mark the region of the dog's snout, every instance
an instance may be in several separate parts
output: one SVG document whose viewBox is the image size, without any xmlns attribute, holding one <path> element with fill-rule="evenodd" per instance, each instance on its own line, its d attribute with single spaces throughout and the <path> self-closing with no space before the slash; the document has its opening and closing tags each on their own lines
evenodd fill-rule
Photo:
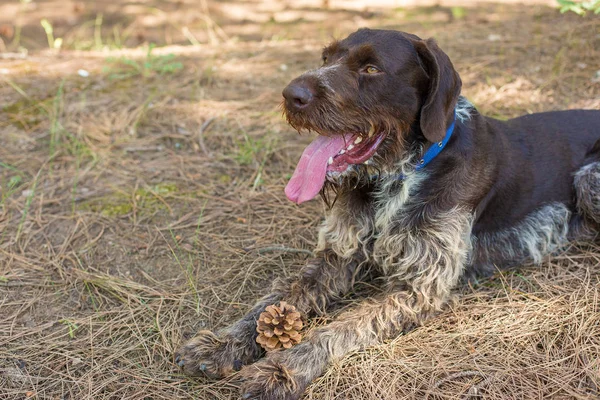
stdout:
<svg viewBox="0 0 600 400">
<path fill-rule="evenodd" d="M 289 107 L 299 109 L 306 107 L 314 98 L 314 94 L 310 87 L 304 82 L 291 82 L 283 91 L 283 96 L 286 100 L 286 106 Z"/>
</svg>

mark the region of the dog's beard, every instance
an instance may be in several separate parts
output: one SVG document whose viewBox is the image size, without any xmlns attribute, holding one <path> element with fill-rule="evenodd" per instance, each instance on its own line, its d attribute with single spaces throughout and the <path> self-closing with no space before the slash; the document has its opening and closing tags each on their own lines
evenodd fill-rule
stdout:
<svg viewBox="0 0 600 400">
<path fill-rule="evenodd" d="M 387 140 L 381 145 L 379 150 L 365 163 L 358 165 L 351 165 L 345 172 L 334 174 L 329 174 L 320 192 L 320 196 L 329 208 L 333 207 L 338 197 L 353 190 L 373 190 L 390 180 L 399 180 L 404 175 L 413 170 L 422 152 L 422 145 L 418 143 L 407 144 L 402 140 L 394 141 L 401 136 L 388 134 Z"/>
</svg>

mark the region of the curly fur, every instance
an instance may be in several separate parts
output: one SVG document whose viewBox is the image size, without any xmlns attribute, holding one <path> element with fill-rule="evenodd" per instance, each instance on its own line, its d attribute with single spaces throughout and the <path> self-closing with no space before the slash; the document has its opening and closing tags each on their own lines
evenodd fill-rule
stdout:
<svg viewBox="0 0 600 400">
<path fill-rule="evenodd" d="M 578 210 L 587 218 L 599 224 L 600 224 L 600 196 L 598 195 L 600 192 L 600 162 L 594 162 L 583 167 L 575 173 L 574 178 L 575 187 L 576 191 L 577 205 Z"/>
<path fill-rule="evenodd" d="M 473 264 L 477 265 L 479 270 L 483 269 L 493 272 L 496 264 L 515 264 L 529 262 L 539 264 L 543 261 L 544 257 L 552 254 L 564 247 L 568 242 L 569 227 L 571 219 L 571 212 L 563 203 L 551 203 L 528 215 L 520 224 L 505 230 L 498 232 L 481 234 L 474 239 L 474 247 Z"/>
</svg>

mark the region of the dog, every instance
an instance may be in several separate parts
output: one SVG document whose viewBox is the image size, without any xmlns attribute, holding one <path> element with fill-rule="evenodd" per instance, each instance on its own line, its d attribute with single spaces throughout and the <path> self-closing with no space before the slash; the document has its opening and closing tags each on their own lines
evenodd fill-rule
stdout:
<svg viewBox="0 0 600 400">
<path fill-rule="evenodd" d="M 600 223 L 600 111 L 580 110 L 539 113 L 502 121 L 482 116 L 460 93 L 462 82 L 451 61 L 433 39 L 423 40 L 411 34 L 396 31 L 360 29 L 343 40 L 334 42 L 323 50 L 323 65 L 296 78 L 283 90 L 283 111 L 292 128 L 319 133 L 305 150 L 284 192 L 291 201 L 300 204 L 322 194 L 332 205 L 321 229 L 314 259 L 309 260 L 297 277 L 276 281 L 271 292 L 257 303 L 246 316 L 218 334 L 203 330 L 180 349 L 176 361 L 185 373 L 219 378 L 241 369 L 243 399 L 297 400 L 312 380 L 321 375 L 331 361 L 403 333 L 441 310 L 462 281 L 492 274 L 495 270 L 528 262 L 539 263 L 572 241 L 594 239 Z M 310 331 L 305 340 L 287 350 L 268 352 L 264 357 L 256 341 L 256 321 L 266 306 L 282 300 L 295 306 L 305 318 L 324 313 L 359 282 L 371 279 L 381 291 L 341 313 L 333 322 Z M 326 193 L 336 194 L 332 203 Z"/>
</svg>

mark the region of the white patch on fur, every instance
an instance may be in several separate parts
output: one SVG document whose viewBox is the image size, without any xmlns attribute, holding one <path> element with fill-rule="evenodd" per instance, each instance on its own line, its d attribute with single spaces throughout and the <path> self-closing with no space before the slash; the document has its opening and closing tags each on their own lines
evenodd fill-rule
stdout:
<svg viewBox="0 0 600 400">
<path fill-rule="evenodd" d="M 594 162 L 586 165 L 580 168 L 574 175 L 576 180 L 581 178 L 585 175 L 592 173 L 593 173 L 596 178 L 596 179 L 600 179 L 600 171 L 598 171 L 599 166 L 600 168 L 600 163 L 596 162 Z"/>
<path fill-rule="evenodd" d="M 315 251 L 317 253 L 328 248 L 332 249 L 338 256 L 345 259 L 349 259 L 356 254 L 363 254 L 367 260 L 369 257 L 366 244 L 370 241 L 374 233 L 372 222 L 365 212 L 350 215 L 346 207 L 337 204 L 327 216 L 319 231 L 317 247 Z"/>
<path fill-rule="evenodd" d="M 456 286 L 465 269 L 472 249 L 471 236 L 473 217 L 469 211 L 456 207 L 456 208 L 427 217 L 428 221 L 418 228 L 403 227 L 396 224 L 389 226 L 381 233 L 375 242 L 373 251 L 375 260 L 387 277 L 393 281 L 403 282 L 414 291 L 424 310 L 439 310 L 449 297 L 452 289 Z M 401 214 L 397 219 L 402 222 Z"/>
<path fill-rule="evenodd" d="M 539 265 L 545 257 L 558 251 L 568 243 L 567 235 L 569 230 L 569 222 L 572 214 L 563 203 L 554 202 L 546 205 L 530 214 L 521 222 L 515 226 L 499 232 L 480 235 L 474 238 L 475 246 L 475 261 L 479 263 L 487 263 L 491 262 L 502 263 L 532 262 Z"/>
<path fill-rule="evenodd" d="M 471 119 L 471 114 L 475 108 L 471 102 L 463 96 L 459 96 L 457 104 L 455 108 L 455 113 L 458 120 L 463 123 Z"/>
<path fill-rule="evenodd" d="M 407 162 L 399 166 L 399 173 L 385 177 L 382 181 L 379 190 L 374 193 L 376 200 L 375 228 L 379 231 L 383 230 L 398 218 L 399 213 L 403 210 L 405 205 L 410 198 L 418 189 L 423 181 L 428 177 L 426 171 L 415 171 L 413 166 L 411 167 Z M 404 179 L 400 183 L 398 177 L 400 173 L 404 175 Z M 397 184 L 402 184 L 400 190 L 393 190 Z"/>
<path fill-rule="evenodd" d="M 574 175 L 574 184 L 576 192 L 577 203 L 577 207 L 580 213 L 589 221 L 593 221 L 596 223 L 600 223 L 600 162 L 595 162 L 586 165 L 579 169 Z"/>
<path fill-rule="evenodd" d="M 338 63 L 308 71 L 305 75 L 316 77 L 321 85 L 326 88 L 332 93 L 336 93 L 335 92 L 329 81 L 329 75 L 335 72 L 337 68 L 342 65 Z"/>
<path fill-rule="evenodd" d="M 376 209 L 374 221 L 366 212 L 349 215 L 344 204 L 344 200 L 338 200 L 335 207 L 328 214 L 320 230 L 317 251 L 327 248 L 332 248 L 340 257 L 347 258 L 358 252 L 364 255 L 366 260 L 370 260 L 372 256 L 365 246 L 375 234 L 383 229 L 393 221 L 410 197 L 427 177 L 426 171 L 416 171 L 414 167 L 418 151 L 411 151 L 395 165 L 391 171 L 378 171 L 382 173 L 377 184 L 378 188 L 374 193 L 375 202 L 372 206 Z M 377 171 L 367 168 L 351 168 L 340 174 L 332 175 L 328 174 L 327 178 L 334 182 L 338 179 L 346 179 L 353 173 L 356 180 L 369 179 L 370 174 Z M 398 180 L 400 175 L 404 176 L 404 180 Z"/>
<path fill-rule="evenodd" d="M 365 245 L 370 241 L 384 223 L 385 218 L 389 222 L 393 217 L 393 212 L 399 208 L 409 198 L 410 188 L 416 188 L 425 177 L 423 172 L 416 172 L 410 161 L 414 159 L 414 155 L 410 155 L 398 162 L 394 173 L 386 174 L 381 178 L 375 197 L 382 200 L 375 202 L 374 207 L 378 210 L 375 220 L 381 221 L 374 226 L 374 222 L 367 212 L 357 213 L 350 215 L 345 204 L 346 199 L 339 199 L 335 206 L 328 214 L 319 232 L 317 252 L 330 247 L 339 257 L 348 258 L 357 253 L 363 254 L 366 260 L 371 260 L 371 255 Z M 365 168 L 350 168 L 345 172 L 335 176 L 327 176 L 331 180 L 347 178 L 348 174 L 356 174 L 355 179 L 369 179 L 369 167 Z M 399 194 L 394 193 L 394 187 L 397 183 L 402 185 Z M 400 184 L 397 178 L 399 173 L 403 173 L 405 178 Z"/>
</svg>

